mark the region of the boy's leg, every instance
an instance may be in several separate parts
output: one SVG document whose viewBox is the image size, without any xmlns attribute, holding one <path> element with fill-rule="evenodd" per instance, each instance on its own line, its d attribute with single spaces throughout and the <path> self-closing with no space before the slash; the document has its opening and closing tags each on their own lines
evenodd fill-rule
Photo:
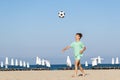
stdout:
<svg viewBox="0 0 120 80">
<path fill-rule="evenodd" d="M 82 71 L 82 73 L 84 77 L 85 73 L 82 67 L 80 62 L 79 61 L 79 66 L 81 73 Z"/>
<path fill-rule="evenodd" d="M 75 60 L 75 76 L 73 77 L 76 77 L 78 72 L 78 70 L 79 60 Z"/>
</svg>

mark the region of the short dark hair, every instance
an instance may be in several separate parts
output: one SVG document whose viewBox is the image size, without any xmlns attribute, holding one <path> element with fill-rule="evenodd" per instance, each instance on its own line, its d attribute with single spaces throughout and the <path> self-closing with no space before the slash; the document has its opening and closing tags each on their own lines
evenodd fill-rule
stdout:
<svg viewBox="0 0 120 80">
<path fill-rule="evenodd" d="M 80 39 L 83 37 L 82 33 L 76 33 L 76 35 L 79 35 Z"/>
</svg>

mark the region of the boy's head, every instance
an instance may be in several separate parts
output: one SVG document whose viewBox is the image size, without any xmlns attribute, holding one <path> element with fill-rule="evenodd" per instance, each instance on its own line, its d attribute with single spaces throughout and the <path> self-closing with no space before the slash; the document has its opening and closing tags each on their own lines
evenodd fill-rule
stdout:
<svg viewBox="0 0 120 80">
<path fill-rule="evenodd" d="M 80 40 L 82 37 L 83 36 L 82 33 L 76 33 L 76 37 L 75 35 L 76 40 Z"/>
</svg>

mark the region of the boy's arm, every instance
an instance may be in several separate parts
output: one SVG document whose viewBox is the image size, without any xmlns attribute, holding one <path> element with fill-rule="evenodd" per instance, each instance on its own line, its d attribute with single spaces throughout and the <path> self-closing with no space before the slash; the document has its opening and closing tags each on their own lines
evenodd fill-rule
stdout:
<svg viewBox="0 0 120 80">
<path fill-rule="evenodd" d="M 83 47 L 83 50 L 80 51 L 81 55 L 86 49 L 86 47 Z"/>
<path fill-rule="evenodd" d="M 62 51 L 63 52 L 69 49 L 70 48 L 72 47 L 70 46 L 65 47 Z"/>
</svg>

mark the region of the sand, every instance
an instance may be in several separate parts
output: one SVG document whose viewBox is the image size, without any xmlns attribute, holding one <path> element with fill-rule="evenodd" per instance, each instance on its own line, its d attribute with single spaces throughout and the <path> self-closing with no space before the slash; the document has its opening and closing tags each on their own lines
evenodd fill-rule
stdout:
<svg viewBox="0 0 120 80">
<path fill-rule="evenodd" d="M 120 80 L 120 70 L 86 70 L 87 76 L 83 77 L 84 76 L 79 76 L 75 78 L 70 77 L 73 75 L 74 71 L 72 70 L 63 70 L 65 71 L 61 70 L 60 71 L 54 70 L 56 71 L 0 71 L 0 80 Z M 80 75 L 80 72 L 79 73 Z"/>
</svg>

